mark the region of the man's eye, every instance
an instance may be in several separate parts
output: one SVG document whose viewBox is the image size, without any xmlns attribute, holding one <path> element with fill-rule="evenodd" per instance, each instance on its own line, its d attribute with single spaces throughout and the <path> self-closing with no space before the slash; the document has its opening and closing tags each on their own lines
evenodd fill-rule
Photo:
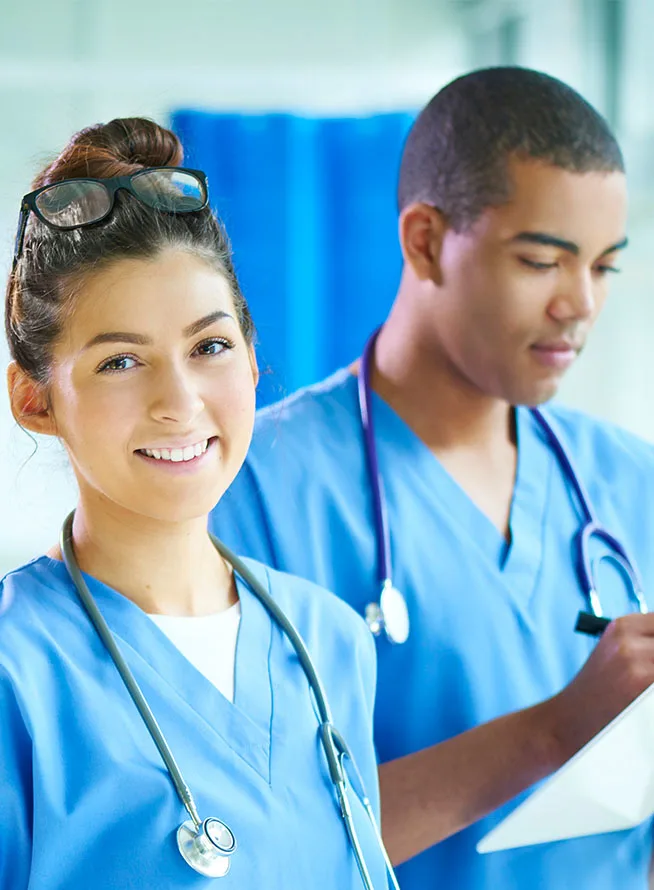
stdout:
<svg viewBox="0 0 654 890">
<path fill-rule="evenodd" d="M 543 271 L 555 268 L 558 264 L 554 262 L 550 263 L 545 263 L 532 260 L 523 257 L 519 257 L 520 261 L 525 265 L 530 268 Z"/>
</svg>

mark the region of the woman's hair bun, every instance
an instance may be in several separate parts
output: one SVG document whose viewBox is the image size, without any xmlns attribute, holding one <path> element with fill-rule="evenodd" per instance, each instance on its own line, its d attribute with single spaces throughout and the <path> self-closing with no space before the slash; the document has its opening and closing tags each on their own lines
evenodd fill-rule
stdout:
<svg viewBox="0 0 654 890">
<path fill-rule="evenodd" d="M 173 132 L 146 118 L 121 118 L 86 128 L 75 134 L 59 156 L 34 179 L 33 188 L 67 179 L 81 177 L 104 178 L 121 175 L 127 175 L 145 167 L 179 166 L 183 159 L 183 150 L 179 139 Z"/>
<path fill-rule="evenodd" d="M 127 259 L 154 260 L 165 250 L 180 250 L 192 254 L 222 275 L 231 291 L 238 320 L 247 343 L 253 343 L 254 326 L 234 269 L 227 235 L 209 206 L 197 211 L 171 212 L 154 208 L 130 195 L 119 192 L 110 213 L 95 225 L 75 227 L 68 231 L 51 227 L 34 214 L 29 215 L 21 256 L 10 274 L 6 297 L 5 328 L 12 356 L 27 375 L 46 387 L 51 378 L 54 349 L 64 330 L 87 274 L 96 274 L 111 263 Z M 135 173 L 147 167 L 176 167 L 182 162 L 183 154 L 179 140 L 171 131 L 146 118 L 126 118 L 90 127 L 74 135 L 64 150 L 35 180 L 34 188 L 72 178 L 87 177 L 102 179 Z"/>
</svg>

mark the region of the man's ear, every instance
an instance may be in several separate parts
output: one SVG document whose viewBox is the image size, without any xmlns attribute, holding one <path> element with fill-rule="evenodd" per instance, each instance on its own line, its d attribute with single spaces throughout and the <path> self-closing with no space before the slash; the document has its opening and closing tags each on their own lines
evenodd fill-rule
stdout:
<svg viewBox="0 0 654 890">
<path fill-rule="evenodd" d="M 57 435 L 56 428 L 51 410 L 49 406 L 45 389 L 42 385 L 33 380 L 16 362 L 12 361 L 7 369 L 7 378 L 10 406 L 16 422 L 22 427 L 32 432 L 47 435 Z"/>
<path fill-rule="evenodd" d="M 258 385 L 260 374 L 258 367 L 254 345 L 251 343 L 248 348 L 250 362 L 255 388 Z"/>
<path fill-rule="evenodd" d="M 399 238 L 405 263 L 411 267 L 416 278 L 421 281 L 430 280 L 440 284 L 442 279 L 441 264 L 441 254 L 443 241 L 447 227 L 447 221 L 443 213 L 433 206 L 422 203 L 415 203 L 403 208 L 399 220 Z"/>
</svg>

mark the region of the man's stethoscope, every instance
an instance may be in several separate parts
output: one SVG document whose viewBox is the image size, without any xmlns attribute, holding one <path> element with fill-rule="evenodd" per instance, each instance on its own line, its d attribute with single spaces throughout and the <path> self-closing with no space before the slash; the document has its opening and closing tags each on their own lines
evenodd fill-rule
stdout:
<svg viewBox="0 0 654 890">
<path fill-rule="evenodd" d="M 358 372 L 358 400 L 373 507 L 374 528 L 377 552 L 377 574 L 381 592 L 379 601 L 366 605 L 365 618 L 375 637 L 383 632 L 392 643 L 403 643 L 408 639 L 410 626 L 409 614 L 405 598 L 393 582 L 388 514 L 382 478 L 379 468 L 372 413 L 372 393 L 370 377 L 375 345 L 380 330 L 376 330 L 365 345 Z M 642 614 L 648 611 L 639 575 L 622 544 L 602 526 L 595 514 L 586 491 L 565 448 L 550 421 L 536 408 L 530 412 L 541 428 L 567 480 L 576 494 L 583 517 L 581 526 L 575 536 L 573 543 L 575 566 L 579 584 L 587 600 L 590 611 L 579 611 L 575 631 L 598 636 L 611 620 L 604 616 L 595 580 L 595 574 L 589 553 L 590 538 L 599 538 L 610 550 L 595 561 L 595 565 L 603 561 L 611 561 L 624 577 L 629 594 Z"/>
<path fill-rule="evenodd" d="M 177 830 L 177 842 L 181 855 L 194 870 L 207 877 L 223 877 L 230 870 L 230 858 L 237 849 L 236 838 L 228 826 L 216 817 L 201 819 L 193 796 L 183 777 L 167 742 L 145 698 L 118 647 L 113 636 L 87 586 L 76 559 L 72 541 L 74 511 L 65 520 L 61 534 L 61 549 L 64 562 L 82 603 L 113 661 L 165 764 L 180 800 L 190 817 Z M 328 702 L 320 680 L 304 643 L 291 622 L 248 567 L 216 538 L 211 536 L 216 549 L 250 588 L 285 634 L 294 648 L 313 694 L 319 717 L 319 735 L 345 827 L 366 890 L 374 890 L 371 878 L 355 826 L 348 793 L 349 782 L 345 762 L 349 762 L 360 791 L 357 795 L 371 822 L 387 869 L 392 889 L 399 890 L 370 802 L 365 793 L 362 778 L 346 742 L 334 726 Z"/>
</svg>

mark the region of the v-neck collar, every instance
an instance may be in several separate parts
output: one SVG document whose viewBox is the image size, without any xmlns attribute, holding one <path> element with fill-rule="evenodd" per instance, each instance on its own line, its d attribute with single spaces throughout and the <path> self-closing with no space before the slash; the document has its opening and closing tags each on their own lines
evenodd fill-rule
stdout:
<svg viewBox="0 0 654 890">
<path fill-rule="evenodd" d="M 516 481 L 512 500 L 510 518 L 511 541 L 502 572 L 515 588 L 531 593 L 535 587 L 543 558 L 543 544 L 553 468 L 556 464 L 555 456 L 545 441 L 529 409 L 520 406 L 516 411 L 518 454 Z"/>
<path fill-rule="evenodd" d="M 165 697 L 175 696 L 195 712 L 209 730 L 220 738 L 266 781 L 270 784 L 270 753 L 273 711 L 271 665 L 272 621 L 266 609 L 240 578 L 236 576 L 237 589 L 241 606 L 241 618 L 237 640 L 234 683 L 234 702 L 229 701 L 181 652 L 167 636 L 138 606 L 118 592 L 92 577 L 84 574 L 88 587 L 131 667 L 143 670 L 152 679 L 166 685 Z M 49 558 L 49 563 L 61 579 L 89 622 L 89 631 L 95 633 L 63 563 Z"/>
<path fill-rule="evenodd" d="M 449 506 L 448 519 L 459 528 L 461 535 L 469 539 L 495 572 L 501 574 L 503 580 L 524 597 L 533 591 L 541 566 L 543 533 L 550 487 L 552 467 L 555 462 L 528 409 L 523 407 L 516 407 L 517 457 L 516 475 L 509 517 L 510 543 L 425 444 L 382 397 L 373 392 L 373 421 L 382 478 L 389 479 L 399 472 L 412 478 L 416 489 L 423 492 L 427 503 L 439 501 Z M 392 497 L 392 486 L 386 484 L 387 494 Z"/>
</svg>

